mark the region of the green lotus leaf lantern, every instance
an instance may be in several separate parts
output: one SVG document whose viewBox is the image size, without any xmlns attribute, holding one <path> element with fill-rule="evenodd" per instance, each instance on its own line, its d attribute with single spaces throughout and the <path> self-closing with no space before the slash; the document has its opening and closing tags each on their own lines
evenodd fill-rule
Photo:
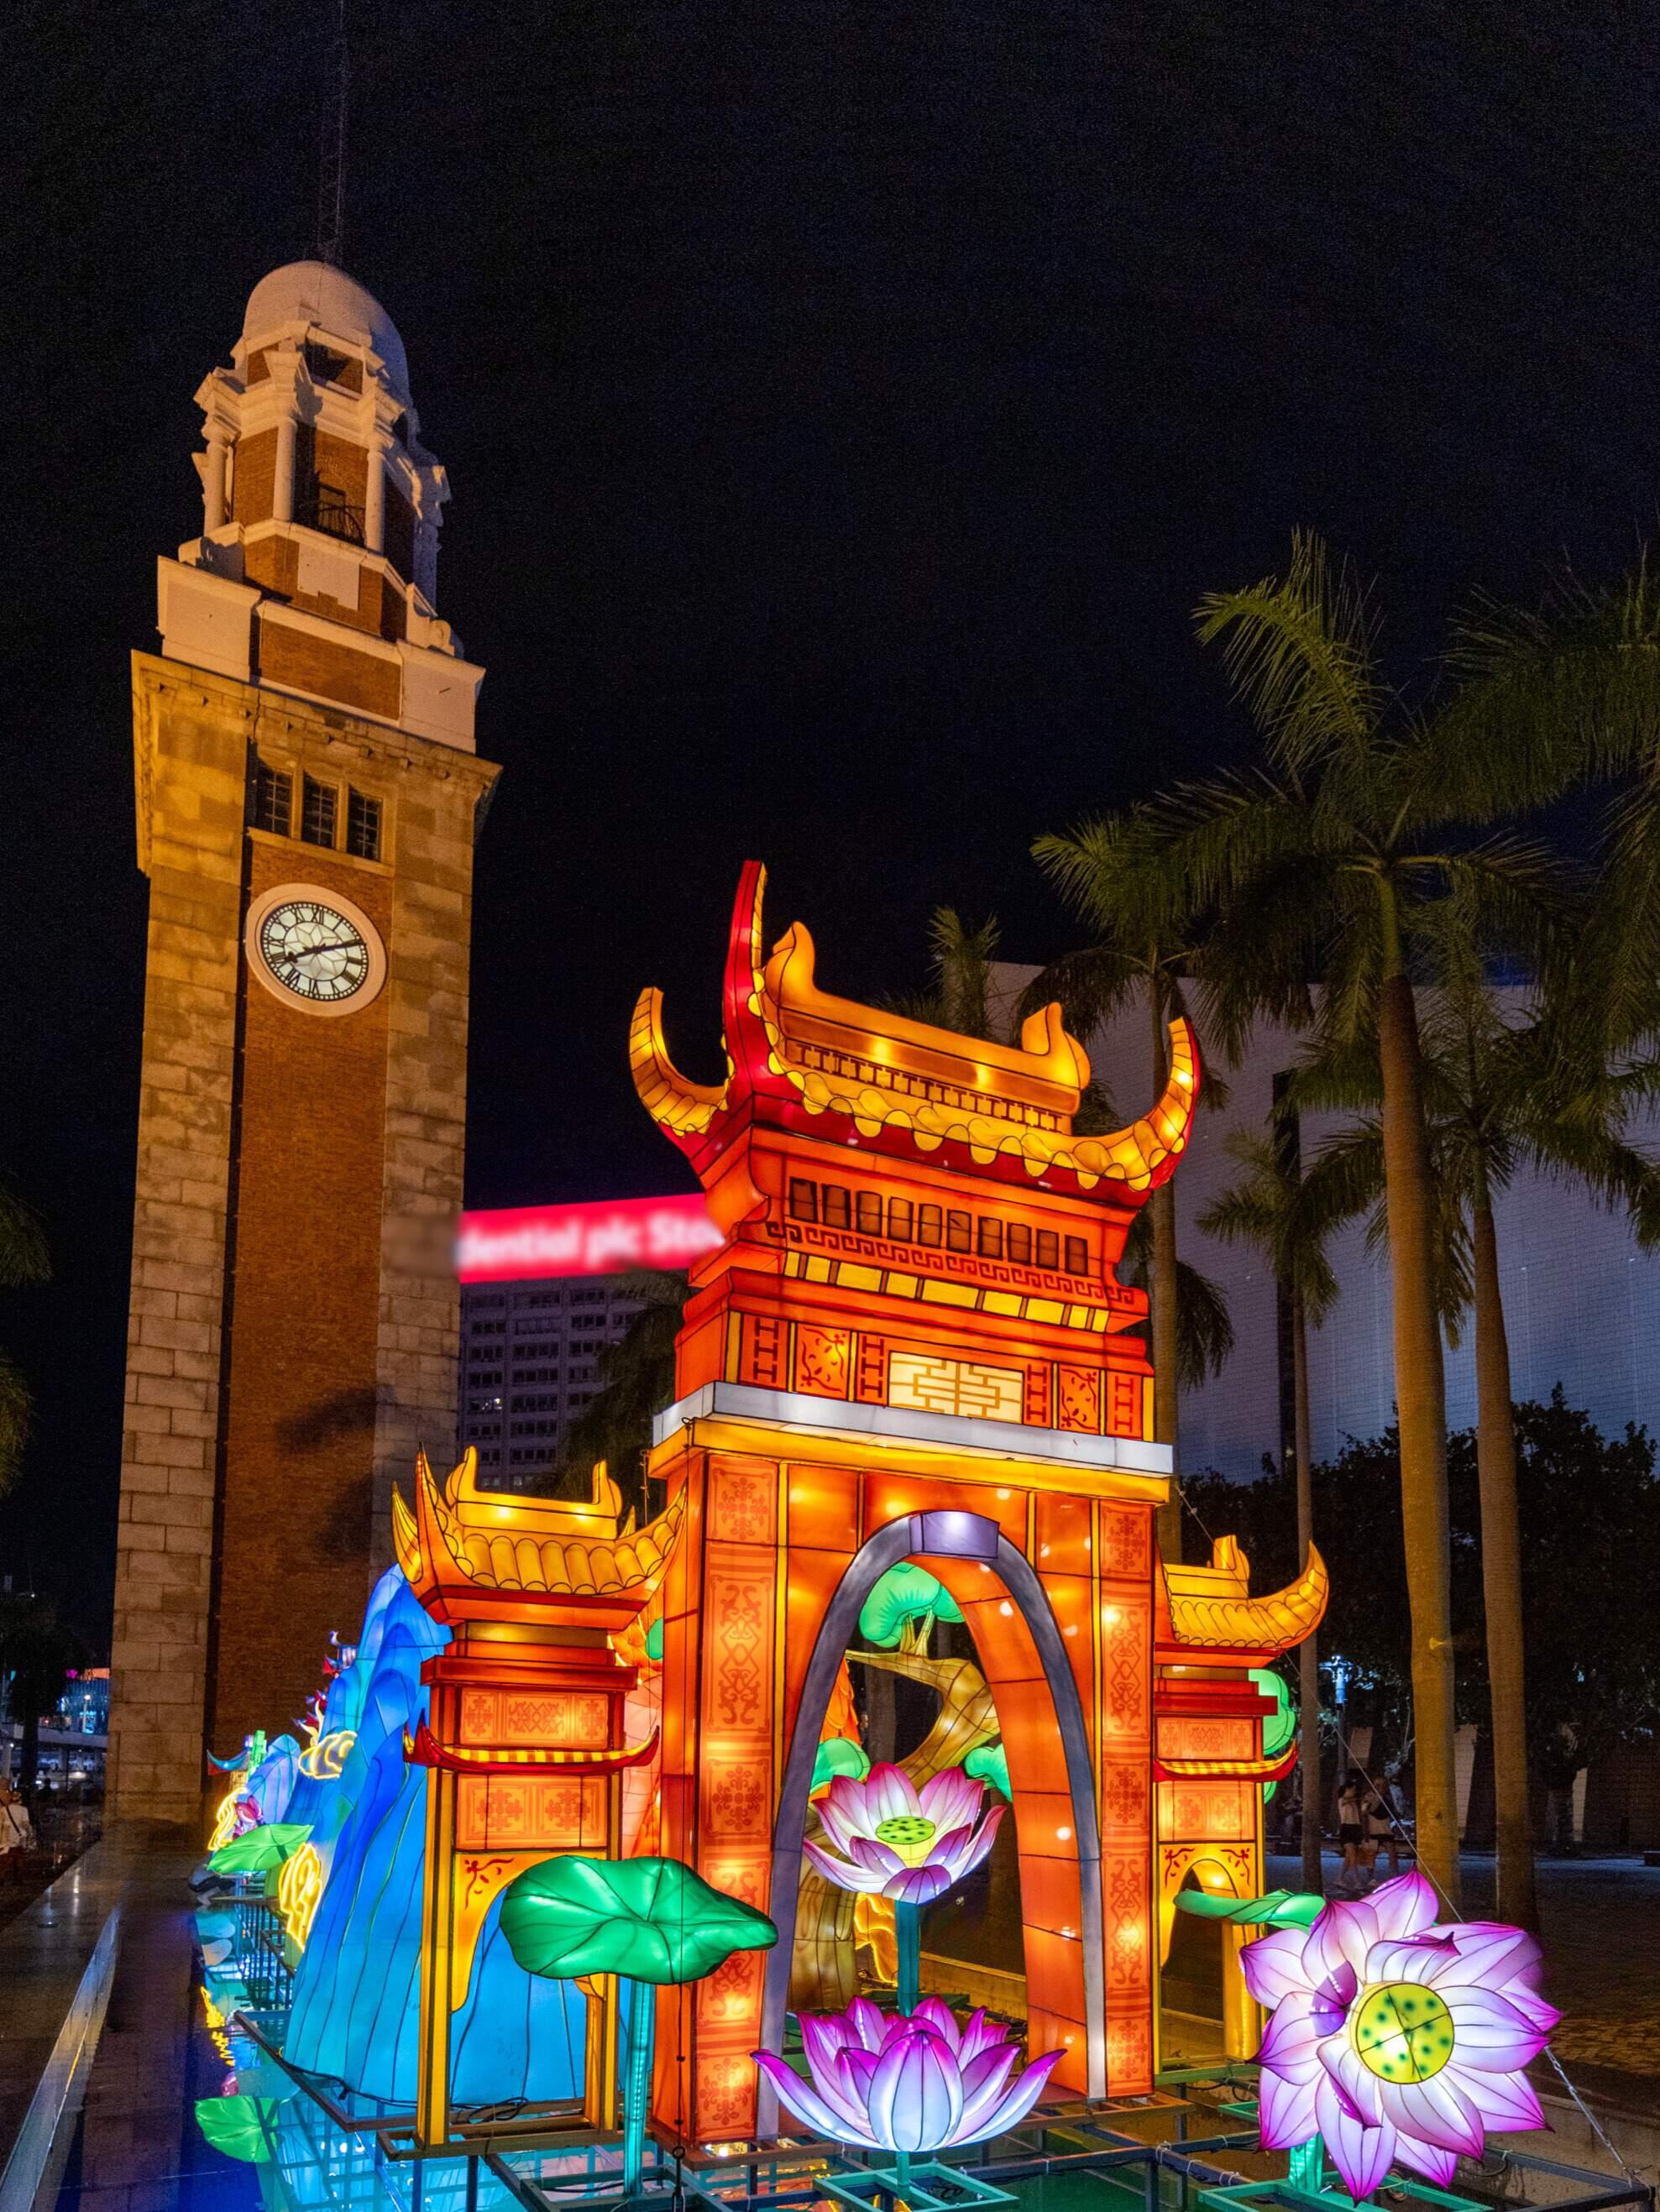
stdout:
<svg viewBox="0 0 1660 2212">
<path fill-rule="evenodd" d="M 1182 1892 L 1176 1899 L 1177 1909 L 1198 1917 L 1271 1928 L 1310 1927 L 1323 1908 L 1326 1900 L 1312 1894 L 1278 1890 L 1255 1898 L 1237 1899 L 1221 1894 L 1195 1891 Z"/>
<path fill-rule="evenodd" d="M 1006 1747 L 1000 1741 L 981 1746 L 970 1752 L 964 1761 L 964 1771 L 971 1777 L 996 1789 L 1006 1800 L 1012 1802 L 1012 1792 Z"/>
<path fill-rule="evenodd" d="M 224 1875 L 267 1873 L 278 1867 L 308 1839 L 311 1831 L 310 1824 L 271 1824 L 254 1828 L 213 1853 L 207 1863 L 213 1874 Z"/>
<path fill-rule="evenodd" d="M 905 1561 L 887 1571 L 877 1582 L 860 1613 L 858 1627 L 867 1641 L 883 1650 L 898 1647 L 909 1629 L 933 1619 L 947 1622 L 962 1622 L 964 1616 L 952 1596 L 937 1577 L 915 1562 Z"/>
<path fill-rule="evenodd" d="M 1263 1722 L 1262 1747 L 1265 1757 L 1276 1758 L 1287 1749 L 1297 1735 L 1298 1723 L 1286 1679 L 1274 1668 L 1252 1668 L 1249 1677 L 1262 1697 L 1274 1698 L 1276 1711 Z M 1274 1796 L 1279 1784 L 1271 1781 L 1263 1786 L 1263 1801 L 1266 1805 Z"/>
<path fill-rule="evenodd" d="M 1296 1737 L 1298 1723 L 1286 1680 L 1275 1668 L 1252 1668 L 1249 1676 L 1262 1697 L 1274 1699 L 1276 1710 L 1263 1723 L 1262 1749 L 1265 1755 L 1271 1758 L 1284 1753 Z"/>
<path fill-rule="evenodd" d="M 240 2094 L 200 2099 L 195 2104 L 196 2120 L 208 2144 L 228 2157 L 249 2163 L 262 2164 L 273 2157 L 271 2131 L 277 2111 L 276 2099 Z"/>
<path fill-rule="evenodd" d="M 810 1790 L 814 1794 L 839 1775 L 845 1775 L 861 1781 L 870 1771 L 871 1759 L 862 1746 L 846 1738 L 838 1736 L 824 1739 L 817 1747 Z"/>
<path fill-rule="evenodd" d="M 500 1923 L 516 1962 L 526 1972 L 556 1979 L 613 1974 L 631 1984 L 628 2067 L 623 2085 L 623 2197 L 638 2194 L 643 2164 L 645 2114 L 649 2090 L 656 2017 L 651 1987 L 694 1982 L 714 1972 L 736 1952 L 768 1949 L 777 1942 L 777 1929 L 765 1915 L 714 1887 L 681 1862 L 649 1856 L 619 1862 L 568 1855 L 545 1861 L 519 1875 L 503 1893 Z"/>
</svg>

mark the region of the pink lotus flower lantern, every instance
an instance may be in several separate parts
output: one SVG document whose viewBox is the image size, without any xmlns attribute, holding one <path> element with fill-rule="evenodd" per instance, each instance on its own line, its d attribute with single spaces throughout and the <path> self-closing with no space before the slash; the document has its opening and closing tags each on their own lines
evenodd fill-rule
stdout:
<svg viewBox="0 0 1660 2212">
<path fill-rule="evenodd" d="M 915 2013 L 920 1991 L 920 1924 L 921 1910 L 982 1863 L 991 1850 L 1004 1813 L 1000 1803 L 987 1808 L 985 1785 L 958 1766 L 944 1769 L 918 1788 L 899 1767 L 886 1763 L 875 1765 L 862 1779 L 838 1774 L 815 1807 L 831 1848 L 812 1838 L 804 1839 L 804 1849 L 813 1866 L 830 1881 L 844 1889 L 879 1895 L 893 1901 L 897 1962 L 897 1994 L 901 2013 Z"/>
<path fill-rule="evenodd" d="M 834 1850 L 807 1838 L 803 1849 L 825 1878 L 844 1889 L 878 1893 L 900 1903 L 920 1905 L 932 1902 L 982 1862 L 992 1848 L 1005 1809 L 998 1803 L 987 1808 L 985 1785 L 958 1767 L 945 1769 L 917 1789 L 900 1767 L 879 1763 L 861 1780 L 839 1774 L 815 1808 Z"/>
<path fill-rule="evenodd" d="M 1540 2052 L 1560 2015 L 1539 1994 L 1541 1948 L 1528 1933 L 1494 1923 L 1436 1923 L 1436 1893 L 1415 1870 L 1386 1883 L 1364 1899 L 1329 1903 L 1309 1928 L 1282 1927 L 1244 1947 L 1240 1960 L 1250 1994 L 1273 2013 L 1260 2052 L 1260 2122 L 1264 2148 L 1291 2150 L 1322 2136 L 1354 2199 L 1369 2197 L 1396 2159 L 1443 2189 L 1451 2182 L 1459 2154 L 1479 2155 L 1486 2132 L 1535 2129 L 1545 2124 L 1537 2098 L 1522 2070 Z"/>
<path fill-rule="evenodd" d="M 990 2138 L 1016 2125 L 1031 2110 L 1062 2054 L 1059 2050 L 1046 2053 L 1012 2077 L 1018 2051 L 1006 2027 L 976 2010 L 962 2029 L 943 2002 L 930 1996 L 910 2014 L 884 2015 L 868 1999 L 856 1998 L 845 2014 L 800 2020 L 812 2081 L 805 2081 L 777 2055 L 757 2051 L 756 2060 L 789 2111 L 818 2133 L 840 2143 L 896 2153 L 903 2181 L 913 2155 Z"/>
</svg>

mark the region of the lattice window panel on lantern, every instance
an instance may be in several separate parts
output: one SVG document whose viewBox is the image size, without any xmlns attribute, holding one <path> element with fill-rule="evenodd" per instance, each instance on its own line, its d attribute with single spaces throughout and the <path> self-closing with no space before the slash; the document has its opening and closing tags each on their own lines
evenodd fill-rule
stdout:
<svg viewBox="0 0 1660 2212">
<path fill-rule="evenodd" d="M 1024 1415 L 1025 1375 L 1022 1370 L 906 1352 L 895 1352 L 889 1362 L 888 1404 L 929 1413 L 1020 1423 Z"/>
</svg>

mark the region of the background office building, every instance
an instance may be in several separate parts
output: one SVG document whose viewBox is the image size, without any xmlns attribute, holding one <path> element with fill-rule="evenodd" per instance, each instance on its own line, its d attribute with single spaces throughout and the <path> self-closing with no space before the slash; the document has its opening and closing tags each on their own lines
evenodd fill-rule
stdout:
<svg viewBox="0 0 1660 2212">
<path fill-rule="evenodd" d="M 481 1484 L 505 1491 L 540 1488 L 559 1460 L 569 1429 L 600 1386 L 599 1354 L 623 1336 L 640 1303 L 629 1293 L 628 1275 L 638 1269 L 684 1269 L 694 1256 L 720 1243 L 701 1195 L 471 1212 L 462 1216 L 458 1259 L 461 1283 L 460 1443 L 477 1448 Z"/>
</svg>

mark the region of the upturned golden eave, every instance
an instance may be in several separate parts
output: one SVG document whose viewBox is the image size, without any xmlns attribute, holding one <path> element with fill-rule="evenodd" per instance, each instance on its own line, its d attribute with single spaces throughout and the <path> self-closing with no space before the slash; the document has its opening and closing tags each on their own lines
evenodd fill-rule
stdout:
<svg viewBox="0 0 1660 2212">
<path fill-rule="evenodd" d="M 596 1469 L 593 1505 L 478 1492 L 476 1483 L 477 1454 L 471 1448 L 441 1491 L 423 1453 L 417 1457 L 417 1507 L 422 1541 L 413 1553 L 417 1568 L 426 1567 L 424 1590 L 491 1589 L 567 1598 L 627 1597 L 642 1601 L 658 1587 L 684 1517 L 682 1497 L 644 1529 L 617 1534 L 617 1490 L 602 1468 Z M 408 1530 L 394 1516 L 394 1537 L 407 1543 Z"/>
<path fill-rule="evenodd" d="M 1198 1584 L 1206 1570 L 1176 1570 L 1179 1581 L 1166 1577 L 1171 1635 L 1175 1644 L 1195 1650 L 1280 1653 L 1302 1642 L 1316 1627 L 1325 1611 L 1329 1589 L 1328 1571 L 1318 1549 L 1310 1544 L 1307 1567 L 1293 1583 L 1279 1591 L 1254 1598 L 1239 1589 L 1234 1574 L 1219 1571 L 1217 1582 L 1234 1585 L 1207 1592 Z"/>
<path fill-rule="evenodd" d="M 754 967 L 760 919 L 757 891 L 747 945 L 734 948 L 739 976 L 731 1016 L 751 1028 L 771 1080 L 787 1083 L 807 1113 L 843 1115 L 867 1139 L 883 1130 L 903 1134 L 924 1157 L 948 1142 L 965 1146 L 974 1164 L 987 1165 L 1001 1157 L 1018 1163 L 1034 1182 L 1056 1171 L 1072 1175 L 1084 1192 L 1104 1183 L 1141 1197 L 1168 1176 L 1186 1146 L 1201 1079 L 1195 1039 L 1185 1019 L 1170 1024 L 1171 1077 L 1152 1112 L 1117 1132 L 1097 1137 L 1073 1135 L 1069 1124 L 1090 1067 L 1083 1047 L 1065 1030 L 1058 1005 L 1028 1018 L 1018 1048 L 972 1039 L 819 993 L 814 980 L 812 935 L 798 923 L 780 940 L 763 971 Z M 702 1136 L 734 1100 L 739 1078 L 731 1066 L 722 1085 L 696 1085 L 680 1073 L 668 1056 L 662 1030 L 660 992 L 648 988 L 636 1002 L 629 1034 L 630 1064 L 637 1093 L 658 1124 L 683 1144 Z M 748 959 L 751 989 L 741 994 L 741 973 Z"/>
</svg>

